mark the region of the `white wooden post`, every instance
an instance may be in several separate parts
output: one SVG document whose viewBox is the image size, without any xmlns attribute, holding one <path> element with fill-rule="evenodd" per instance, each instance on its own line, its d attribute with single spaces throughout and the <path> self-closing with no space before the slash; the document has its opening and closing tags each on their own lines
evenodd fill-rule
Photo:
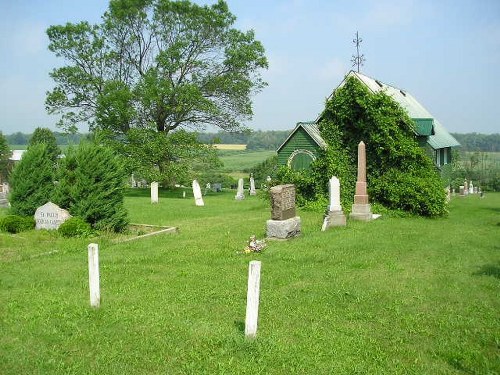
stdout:
<svg viewBox="0 0 500 375">
<path fill-rule="evenodd" d="M 151 185 L 150 190 L 151 188 L 151 203 L 158 203 L 159 200 L 158 195 L 158 182 L 152 182 Z"/>
<path fill-rule="evenodd" d="M 98 244 L 92 243 L 88 245 L 88 253 L 89 275 L 90 303 L 92 307 L 96 307 L 96 308 L 100 306 L 100 293 L 99 270 L 98 248 Z"/>
<path fill-rule="evenodd" d="M 259 303 L 260 285 L 260 279 L 261 261 L 251 261 L 249 264 L 249 274 L 248 278 L 247 299 L 246 313 L 245 324 L 245 336 L 248 338 L 255 338 L 257 330 L 258 312 Z"/>
</svg>

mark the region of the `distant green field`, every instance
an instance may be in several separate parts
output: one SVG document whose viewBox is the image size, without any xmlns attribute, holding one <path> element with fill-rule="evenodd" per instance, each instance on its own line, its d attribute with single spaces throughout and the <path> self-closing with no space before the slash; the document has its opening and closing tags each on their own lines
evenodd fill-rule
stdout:
<svg viewBox="0 0 500 375">
<path fill-rule="evenodd" d="M 222 172 L 239 172 L 253 167 L 264 161 L 268 158 L 276 154 L 276 151 L 231 151 L 225 150 L 219 153 L 220 158 L 224 165 L 222 168 Z"/>
</svg>

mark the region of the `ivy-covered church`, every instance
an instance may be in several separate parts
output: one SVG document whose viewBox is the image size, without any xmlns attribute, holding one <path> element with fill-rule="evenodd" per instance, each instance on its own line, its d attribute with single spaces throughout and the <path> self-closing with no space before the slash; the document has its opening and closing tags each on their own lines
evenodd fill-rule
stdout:
<svg viewBox="0 0 500 375">
<path fill-rule="evenodd" d="M 419 145 L 424 148 L 434 161 L 437 167 L 441 167 L 451 162 L 452 148 L 460 145 L 457 141 L 411 94 L 405 91 L 372 78 L 358 72 L 350 71 L 338 87 L 328 98 L 329 101 L 338 89 L 344 86 L 345 82 L 352 77 L 356 79 L 372 93 L 384 92 L 405 110 L 414 123 L 414 131 Z M 277 151 L 279 164 L 288 166 L 295 170 L 308 169 L 312 161 L 316 159 L 319 150 L 325 148 L 327 144 L 321 135 L 318 126 L 323 117 L 322 113 L 315 121 L 305 122 L 299 122 Z"/>
</svg>

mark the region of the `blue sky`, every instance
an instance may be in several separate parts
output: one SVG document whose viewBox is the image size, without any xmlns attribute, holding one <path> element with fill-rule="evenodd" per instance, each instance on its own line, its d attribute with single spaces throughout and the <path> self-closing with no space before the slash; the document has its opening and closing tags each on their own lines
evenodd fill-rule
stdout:
<svg viewBox="0 0 500 375">
<path fill-rule="evenodd" d="M 357 30 L 363 40 L 361 51 L 367 59 L 360 72 L 410 92 L 451 132 L 500 133 L 500 121 L 500 1 L 494 0 L 228 0 L 229 9 L 237 16 L 237 27 L 243 30 L 254 29 L 257 39 L 263 43 L 271 67 L 263 74 L 269 86 L 254 98 L 254 120 L 247 125 L 252 129 L 273 130 L 291 129 L 299 121 L 314 120 L 324 106 L 325 99 L 351 69 L 351 59 L 355 50 L 352 40 Z M 45 94 L 53 85 L 48 72 L 63 63 L 48 51 L 45 30 L 51 25 L 86 20 L 96 24 L 108 6 L 105 0 L 66 1 L 62 0 L 0 0 L 0 129 L 5 135 L 18 131 L 29 133 L 39 126 L 55 129 L 56 117 L 47 115 L 44 108 Z M 208 5 L 215 1 L 198 1 Z"/>
</svg>

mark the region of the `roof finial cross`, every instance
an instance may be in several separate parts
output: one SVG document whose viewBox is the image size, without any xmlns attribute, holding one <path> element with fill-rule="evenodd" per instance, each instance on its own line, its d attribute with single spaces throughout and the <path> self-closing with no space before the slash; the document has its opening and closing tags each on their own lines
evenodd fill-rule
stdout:
<svg viewBox="0 0 500 375">
<path fill-rule="evenodd" d="M 351 61 L 353 64 L 352 63 L 352 67 L 357 66 L 357 71 L 359 74 L 360 68 L 360 66 L 363 66 L 366 60 L 363 54 L 360 55 L 360 45 L 363 40 L 359 37 L 358 30 L 356 33 L 356 38 L 352 40 L 356 47 L 356 55 L 353 55 Z"/>
</svg>

